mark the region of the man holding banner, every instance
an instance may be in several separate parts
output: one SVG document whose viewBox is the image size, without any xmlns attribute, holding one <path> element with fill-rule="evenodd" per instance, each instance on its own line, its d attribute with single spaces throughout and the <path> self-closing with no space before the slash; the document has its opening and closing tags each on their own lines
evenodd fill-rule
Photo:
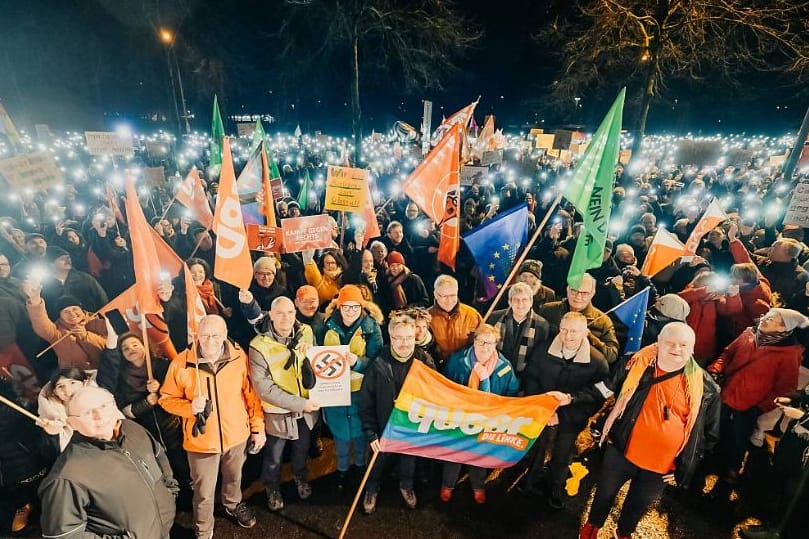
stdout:
<svg viewBox="0 0 809 539">
<path fill-rule="evenodd" d="M 384 348 L 375 361 L 371 362 L 363 380 L 359 401 L 359 413 L 363 430 L 375 452 L 380 451 L 380 438 L 393 409 L 395 401 L 414 362 L 420 362 L 434 370 L 436 368 L 428 354 L 416 346 L 415 329 L 415 321 L 410 315 L 393 315 L 389 322 L 390 346 Z M 416 508 L 416 497 L 412 487 L 415 470 L 415 457 L 402 454 L 399 458 L 399 471 L 400 491 L 408 507 Z M 370 514 L 375 511 L 377 496 L 381 486 L 385 457 L 381 454 L 372 470 L 367 484 L 363 507 L 365 513 Z"/>
</svg>

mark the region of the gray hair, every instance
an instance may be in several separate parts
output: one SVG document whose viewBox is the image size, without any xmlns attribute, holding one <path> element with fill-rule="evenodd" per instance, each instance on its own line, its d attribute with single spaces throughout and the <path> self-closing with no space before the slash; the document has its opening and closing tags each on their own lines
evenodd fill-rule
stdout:
<svg viewBox="0 0 809 539">
<path fill-rule="evenodd" d="M 434 286 L 434 290 L 442 286 L 450 286 L 458 290 L 458 281 L 454 277 L 445 274 L 441 274 L 435 279 Z"/>
<path fill-rule="evenodd" d="M 528 296 L 529 298 L 533 298 L 534 293 L 532 287 L 526 283 L 522 282 L 517 282 L 510 287 L 508 291 L 508 299 L 511 300 L 515 296 L 521 294 Z"/>
</svg>

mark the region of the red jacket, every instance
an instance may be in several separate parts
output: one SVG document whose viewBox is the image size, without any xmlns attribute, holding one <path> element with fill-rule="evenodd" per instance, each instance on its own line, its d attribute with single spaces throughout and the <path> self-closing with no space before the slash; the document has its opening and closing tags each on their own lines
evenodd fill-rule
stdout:
<svg viewBox="0 0 809 539">
<path fill-rule="evenodd" d="M 734 338 L 739 335 L 748 327 L 754 326 L 756 320 L 762 316 L 769 310 L 771 303 L 771 289 L 769 281 L 759 272 L 759 283 L 748 290 L 740 290 L 741 303 L 728 303 L 727 327 L 730 335 Z M 748 252 L 740 240 L 735 240 L 729 244 L 734 263 L 743 263 L 752 262 Z"/>
<path fill-rule="evenodd" d="M 678 293 L 690 306 L 690 312 L 686 319 L 687 324 L 695 331 L 696 337 L 694 352 L 694 357 L 702 367 L 713 361 L 717 354 L 717 316 L 740 310 L 741 299 L 739 295 L 733 296 L 717 296 L 708 292 L 707 287 L 695 287 L 688 285 L 685 289 Z"/>
<path fill-rule="evenodd" d="M 723 403 L 735 410 L 744 411 L 756 407 L 765 412 L 775 409 L 773 401 L 776 397 L 791 394 L 798 386 L 798 376 L 804 347 L 791 339 L 781 345 L 756 346 L 753 328 L 748 328 L 730 344 L 707 370 L 711 373 L 724 374 L 726 380 L 722 383 L 721 398 Z"/>
</svg>

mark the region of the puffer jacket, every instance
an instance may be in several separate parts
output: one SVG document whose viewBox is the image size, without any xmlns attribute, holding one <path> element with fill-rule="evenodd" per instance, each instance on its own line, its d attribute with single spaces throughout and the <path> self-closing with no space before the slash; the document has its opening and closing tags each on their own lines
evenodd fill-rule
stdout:
<svg viewBox="0 0 809 539">
<path fill-rule="evenodd" d="M 723 379 L 721 396 L 722 402 L 734 410 L 743 411 L 756 407 L 764 413 L 775 409 L 774 398 L 792 393 L 798 385 L 799 371 L 804 349 L 793 336 L 777 344 L 762 346 L 756 344 L 753 328 L 748 328 L 726 348 L 716 360 L 708 368 L 709 372 L 720 375 Z"/>
<path fill-rule="evenodd" d="M 689 304 L 690 311 L 686 319 L 687 324 L 694 330 L 696 337 L 694 349 L 694 356 L 698 363 L 704 367 L 716 357 L 719 345 L 718 340 L 718 316 L 725 316 L 742 309 L 740 295 L 729 296 L 725 295 L 718 296 L 710 292 L 709 287 L 696 287 L 689 285 L 677 294 Z"/>
<path fill-rule="evenodd" d="M 516 396 L 519 389 L 519 381 L 511 364 L 503 355 L 498 353 L 497 364 L 488 379 L 481 381 L 479 390 L 502 396 Z M 449 379 L 461 385 L 467 386 L 475 361 L 473 354 L 473 345 L 466 349 L 459 351 L 452 355 L 443 367 L 443 374 Z"/>
<path fill-rule="evenodd" d="M 362 383 L 356 374 L 364 374 L 370 365 L 378 356 L 383 346 L 382 334 L 377 320 L 365 312 L 348 328 L 344 327 L 341 321 L 340 311 L 334 311 L 326 322 L 326 333 L 324 339 L 324 345 L 348 345 L 350 351 L 357 356 L 357 361 L 352 368 L 352 384 L 351 402 L 350 406 L 329 407 L 323 409 L 324 419 L 336 439 L 343 440 L 355 439 L 362 436 L 362 427 L 357 409 L 358 392 Z"/>
<path fill-rule="evenodd" d="M 125 418 L 121 423 L 118 436 L 115 440 L 105 441 L 88 438 L 77 433 L 38 488 L 43 508 L 41 519 L 42 538 L 58 538 L 168 538 L 175 514 L 175 497 L 177 487 L 162 446 L 140 426 Z"/>
<path fill-rule="evenodd" d="M 190 452 L 205 453 L 222 453 L 246 441 L 252 433 L 263 433 L 265 426 L 261 403 L 250 382 L 247 355 L 238 345 L 226 341 L 224 353 L 217 363 L 197 362 L 192 348 L 183 351 L 171 363 L 160 391 L 159 403 L 167 412 L 182 417 L 184 436 L 183 448 Z M 192 400 L 199 395 L 197 375 L 202 395 L 211 401 L 211 411 L 206 424 L 205 433 L 193 436 L 195 416 L 192 410 Z"/>
</svg>

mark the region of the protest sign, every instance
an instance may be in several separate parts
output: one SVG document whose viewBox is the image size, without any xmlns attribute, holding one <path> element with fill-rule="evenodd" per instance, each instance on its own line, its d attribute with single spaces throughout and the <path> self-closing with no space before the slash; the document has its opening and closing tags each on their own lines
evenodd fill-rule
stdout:
<svg viewBox="0 0 809 539">
<path fill-rule="evenodd" d="M 134 149 L 131 134 L 127 134 L 115 132 L 96 132 L 86 131 L 85 134 L 87 150 L 91 155 L 130 156 L 134 156 Z"/>
<path fill-rule="evenodd" d="M 464 185 L 469 186 L 475 183 L 480 184 L 487 178 L 489 171 L 488 167 L 484 166 L 462 166 L 460 172 L 460 185 Z"/>
<path fill-rule="evenodd" d="M 536 135 L 536 148 L 548 150 L 553 148 L 555 136 L 554 134 L 549 134 L 541 133 Z"/>
<path fill-rule="evenodd" d="M 282 253 L 283 241 L 282 229 L 278 227 L 267 226 L 259 224 L 250 223 L 246 224 L 246 228 L 248 245 L 250 250 Z"/>
<path fill-rule="evenodd" d="M 52 134 L 47 124 L 35 124 L 35 129 L 36 135 L 39 140 L 46 140 L 51 138 Z"/>
<path fill-rule="evenodd" d="M 698 166 L 711 166 L 716 165 L 722 155 L 722 142 L 718 140 L 686 139 L 678 142 L 674 160 L 676 163 L 685 164 L 690 164 Z"/>
<path fill-rule="evenodd" d="M 8 188 L 12 190 L 19 190 L 24 188 L 39 189 L 45 189 L 63 182 L 63 175 L 53 156 L 48 152 L 37 152 L 0 160 L 0 178 L 4 178 Z"/>
<path fill-rule="evenodd" d="M 368 192 L 367 185 L 367 170 L 346 167 L 328 166 L 325 209 L 338 211 L 359 212 L 363 210 Z"/>
<path fill-rule="evenodd" d="M 255 124 L 252 122 L 237 122 L 236 126 L 237 128 L 237 133 L 239 137 L 251 137 L 255 131 Z"/>
<path fill-rule="evenodd" d="M 499 164 L 503 162 L 503 150 L 495 150 L 493 151 L 487 151 L 483 152 L 482 157 L 480 162 L 482 166 L 487 166 L 493 164 Z"/>
<path fill-rule="evenodd" d="M 149 157 L 154 159 L 159 158 L 166 158 L 169 154 L 169 142 L 160 142 L 146 141 L 145 146 L 147 153 Z"/>
<path fill-rule="evenodd" d="M 145 184 L 151 187 L 163 187 L 166 183 L 165 170 L 163 166 L 157 167 L 145 167 L 143 170 L 143 177 Z"/>
<path fill-rule="evenodd" d="M 331 232 L 331 225 L 327 214 L 294 218 L 282 219 L 283 241 L 284 248 L 287 253 L 330 247 L 332 241 Z"/>
<path fill-rule="evenodd" d="M 632 153 L 632 149 L 621 149 L 619 155 L 619 163 L 625 166 L 629 164 L 631 160 Z"/>
<path fill-rule="evenodd" d="M 352 373 L 348 358 L 349 348 L 346 344 L 341 346 L 318 346 L 310 347 L 307 352 L 307 358 L 310 362 L 316 381 L 314 387 L 309 390 L 309 399 L 323 407 L 336 406 L 348 406 L 351 402 L 351 377 Z"/>
<path fill-rule="evenodd" d="M 785 224 L 797 225 L 803 227 L 809 227 L 809 184 L 804 183 L 800 183 L 796 185 L 789 203 L 783 222 Z"/>
</svg>

